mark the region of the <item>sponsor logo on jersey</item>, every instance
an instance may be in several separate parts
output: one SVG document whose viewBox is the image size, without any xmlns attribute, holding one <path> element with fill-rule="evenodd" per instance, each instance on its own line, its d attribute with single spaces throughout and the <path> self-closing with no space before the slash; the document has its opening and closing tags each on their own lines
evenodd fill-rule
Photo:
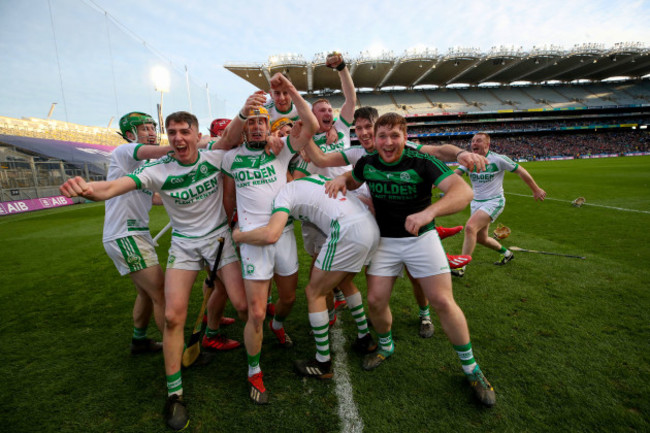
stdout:
<svg viewBox="0 0 650 433">
<path fill-rule="evenodd" d="M 266 167 L 262 167 L 261 169 L 250 170 L 250 169 L 241 170 L 234 173 L 234 178 L 239 181 L 250 181 L 255 180 L 266 179 L 271 178 L 276 176 L 276 172 L 275 167 L 271 166 Z"/>
<path fill-rule="evenodd" d="M 231 168 L 232 171 L 240 169 L 258 169 L 261 167 L 270 163 L 276 159 L 276 155 L 268 155 L 262 151 L 260 154 L 254 155 L 239 155 L 234 158 Z"/>
<path fill-rule="evenodd" d="M 326 142 L 327 138 L 327 134 L 323 133 L 317 135 L 321 135 L 314 138 L 314 143 L 320 148 L 323 153 L 326 153 L 335 151 L 344 150 L 345 146 L 345 135 L 341 132 L 337 131 L 337 141 L 328 145 Z"/>
<path fill-rule="evenodd" d="M 195 184 L 199 183 L 203 180 L 218 173 L 221 170 L 206 161 L 200 163 L 192 170 L 188 173 L 176 176 L 168 176 L 161 188 L 161 190 L 175 190 L 183 188 L 187 188 Z"/>
<path fill-rule="evenodd" d="M 204 181 L 204 182 L 179 191 L 174 191 L 170 193 L 170 197 L 174 198 L 176 204 L 188 204 L 197 200 L 201 200 L 211 195 L 215 191 L 218 186 L 217 176 L 214 177 Z"/>
<path fill-rule="evenodd" d="M 368 182 L 368 186 L 372 196 L 377 198 L 399 200 L 408 200 L 416 197 L 417 193 L 417 189 L 416 185 L 401 185 L 393 183 L 372 182 Z"/>
<path fill-rule="evenodd" d="M 365 166 L 363 174 L 366 181 L 371 182 L 392 182 L 400 184 L 418 184 L 423 182 L 423 180 L 416 171 L 411 169 L 401 172 L 382 171 L 370 166 Z"/>
<path fill-rule="evenodd" d="M 492 163 L 488 163 L 490 164 L 486 164 L 486 170 L 480 173 L 473 172 L 469 173 L 469 177 L 472 182 L 483 183 L 487 183 L 492 181 L 498 173 L 499 169 L 496 164 Z"/>
</svg>

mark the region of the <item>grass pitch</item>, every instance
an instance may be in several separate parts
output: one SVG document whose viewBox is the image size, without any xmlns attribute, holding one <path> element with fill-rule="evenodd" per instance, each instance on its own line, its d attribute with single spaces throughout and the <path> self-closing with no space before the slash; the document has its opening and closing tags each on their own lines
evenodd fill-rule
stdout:
<svg viewBox="0 0 650 433">
<path fill-rule="evenodd" d="M 491 431 L 594 431 L 625 432 L 650 430 L 650 365 L 647 360 L 650 338 L 648 267 L 650 260 L 650 157 L 626 158 L 526 163 L 526 167 L 549 196 L 545 203 L 535 203 L 524 183 L 515 174 L 506 174 L 506 209 L 498 220 L 513 229 L 503 245 L 586 256 L 584 260 L 520 252 L 506 267 L 493 266 L 499 255 L 478 245 L 465 277 L 454 281 L 454 294 L 468 320 L 476 358 L 497 392 L 497 405 L 488 411 L 475 403 L 454 352 L 434 316 L 436 334 L 427 341 L 418 336 L 417 308 L 408 282 L 399 278 L 391 302 L 396 354 L 374 372 L 362 371 L 359 357 L 348 351 L 348 375 L 364 432 Z M 0 289 L 0 405 L 0 430 L 10 432 L 165 432 L 162 410 L 166 393 L 162 355 L 130 357 L 129 348 L 135 292 L 128 278 L 120 278 L 102 247 L 103 203 L 96 203 L 0 218 L 2 281 Z M 209 366 L 187 370 L 182 376 L 191 417 L 190 431 L 338 432 L 342 429 L 335 383 L 301 379 L 291 371 L 292 360 L 314 356 L 314 344 L 309 332 L 304 291 L 308 258 L 302 255 L 298 300 L 285 326 L 297 345 L 293 350 L 280 350 L 271 335 L 265 335 L 261 363 L 273 404 L 258 408 L 248 401 L 246 386 L 246 361 L 244 349 L 219 354 Z M 339 317 L 347 350 L 356 329 L 347 310 Z M 201 300 L 199 284 L 195 285 L 186 328 L 188 337 Z M 153 211 L 151 227 L 154 234 L 168 222 L 163 209 Z M 449 226 L 465 223 L 470 211 L 437 220 L 438 224 Z M 443 241 L 449 253 L 460 253 L 462 235 Z M 242 322 L 223 329 L 230 338 L 242 339 Z M 163 237 L 158 256 L 164 264 L 170 234 Z M 583 208 L 572 208 L 570 202 L 580 195 L 588 200 Z M 356 283 L 365 294 L 365 280 L 357 275 Z M 161 338 L 152 322 L 150 336 Z"/>
</svg>

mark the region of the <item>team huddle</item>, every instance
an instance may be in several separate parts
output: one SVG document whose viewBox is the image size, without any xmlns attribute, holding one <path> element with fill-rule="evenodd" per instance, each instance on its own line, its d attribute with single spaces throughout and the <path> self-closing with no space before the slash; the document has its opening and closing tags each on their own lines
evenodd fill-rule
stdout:
<svg viewBox="0 0 650 433">
<path fill-rule="evenodd" d="M 535 199 L 543 200 L 546 194 L 525 170 L 505 156 L 490 153 L 488 134 L 478 134 L 472 139 L 471 152 L 451 145 L 421 146 L 408 142 L 406 120 L 395 112 L 379 116 L 373 107 L 358 108 L 353 80 L 340 53 L 331 53 L 326 64 L 338 72 L 345 101 L 336 118 L 326 98 L 309 105 L 287 77 L 279 73 L 270 78 L 271 98 L 260 90 L 249 97 L 234 120 L 218 119 L 212 123 L 210 141 L 201 137 L 197 118 L 188 112 L 174 112 L 164 120 L 170 147 L 158 146 L 155 121 L 145 113 L 131 112 L 120 120 L 121 133 L 128 142 L 113 151 L 106 182 L 87 182 L 78 176 L 59 187 L 64 196 L 106 201 L 103 243 L 121 275 L 129 275 L 138 291 L 133 311 L 134 329 L 130 350 L 134 354 L 163 351 L 168 393 L 164 409 L 166 424 L 176 432 L 189 426 L 189 414 L 183 394 L 181 367 L 186 366 L 184 332 L 191 289 L 200 271 L 215 267 L 218 278 L 203 284 L 204 296 L 208 297 L 205 335 L 200 344 L 207 350 L 228 350 L 241 344 L 222 335 L 219 327 L 233 321 L 222 316 L 228 299 L 245 323 L 243 339 L 247 354 L 249 398 L 256 404 L 268 404 L 270 394 L 263 381 L 261 356 L 265 317 L 272 316 L 267 325 L 283 349 L 294 344 L 283 326 L 294 305 L 298 283 L 298 255 L 293 221 L 300 220 L 304 247 L 313 260 L 305 292 L 316 351 L 314 358 L 294 361 L 295 371 L 301 376 L 328 379 L 333 377 L 329 338 L 338 305 L 346 304 L 358 328 L 352 348 L 363 355 L 362 368 L 374 370 L 394 354 L 389 302 L 394 283 L 406 268 L 420 312 L 420 335 L 426 338 L 434 334 L 428 305 L 433 307 L 477 398 L 487 407 L 495 405 L 495 392 L 474 358 L 466 317 L 453 299 L 451 272 L 463 277 L 477 242 L 503 254 L 498 264 L 508 264 L 514 254 L 488 235 L 488 226 L 502 213 L 505 202 L 502 185 L 504 169 L 517 173 L 533 191 Z M 164 204 L 172 227 L 171 245 L 164 274 L 159 262 L 148 226 L 151 204 Z M 466 224 L 462 255 L 446 255 L 440 240 L 463 229 L 436 227 L 435 218 L 460 212 L 471 203 L 472 215 Z M 367 312 L 362 295 L 352 280 L 364 267 L 367 281 Z M 146 329 L 152 315 L 163 336 L 162 344 L 147 338 Z M 350 146 L 350 130 L 353 125 L 361 146 Z M 272 303 L 270 293 L 272 279 L 277 289 L 277 300 Z M 432 188 L 441 190 L 443 196 L 432 203 Z M 460 163 L 456 173 L 442 161 Z M 468 173 L 474 190 L 458 175 Z M 378 340 L 370 334 L 370 322 Z"/>
</svg>

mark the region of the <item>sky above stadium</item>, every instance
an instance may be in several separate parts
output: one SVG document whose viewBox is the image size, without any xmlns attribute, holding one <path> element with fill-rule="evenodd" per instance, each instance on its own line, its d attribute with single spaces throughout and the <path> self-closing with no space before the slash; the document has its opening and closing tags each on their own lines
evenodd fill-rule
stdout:
<svg viewBox="0 0 650 433">
<path fill-rule="evenodd" d="M 576 44 L 599 43 L 610 49 L 617 42 L 640 42 L 650 48 L 650 1 L 583 0 L 501 1 L 472 0 L 451 2 L 406 0 L 396 1 L 354 1 L 330 0 L 326 2 L 299 1 L 117 0 L 46 0 L 0 1 L 0 115 L 15 118 L 29 117 L 46 118 L 52 103 L 57 102 L 51 118 L 92 126 L 106 126 L 112 116 L 117 118 L 128 111 L 139 110 L 153 113 L 161 95 L 154 89 L 150 69 L 160 64 L 172 72 L 170 91 L 164 94 L 164 113 L 193 107 L 204 128 L 209 117 L 232 117 L 255 88 L 222 67 L 224 63 L 266 63 L 271 55 L 295 53 L 310 61 L 316 53 L 338 50 L 354 58 L 367 51 L 377 54 L 389 50 L 398 56 L 413 48 L 432 48 L 444 55 L 451 47 L 475 47 L 486 53 L 494 46 L 521 47 L 527 52 L 535 46 L 556 45 L 568 50 Z"/>
</svg>

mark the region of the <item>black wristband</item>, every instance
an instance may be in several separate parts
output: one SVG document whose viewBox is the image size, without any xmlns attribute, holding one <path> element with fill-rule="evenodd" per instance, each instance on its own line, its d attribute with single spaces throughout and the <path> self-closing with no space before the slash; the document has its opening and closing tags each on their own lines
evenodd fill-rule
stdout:
<svg viewBox="0 0 650 433">
<path fill-rule="evenodd" d="M 346 66 L 346 64 L 344 60 L 342 58 L 341 62 L 336 68 L 337 71 L 342 71 Z"/>
<path fill-rule="evenodd" d="M 464 152 L 468 152 L 468 150 L 462 149 L 464 150 L 460 150 L 456 155 L 456 159 L 458 159 L 458 156 Z"/>
</svg>

